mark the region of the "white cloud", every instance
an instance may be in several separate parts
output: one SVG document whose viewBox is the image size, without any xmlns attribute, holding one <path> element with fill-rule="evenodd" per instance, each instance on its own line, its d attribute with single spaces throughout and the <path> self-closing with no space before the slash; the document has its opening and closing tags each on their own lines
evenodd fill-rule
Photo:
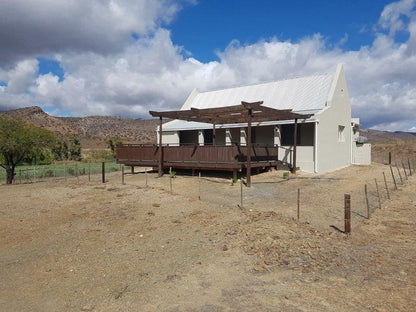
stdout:
<svg viewBox="0 0 416 312">
<path fill-rule="evenodd" d="M 234 86 L 334 71 L 337 63 L 344 63 L 354 115 L 360 118 L 364 126 L 378 129 L 397 130 L 406 130 L 414 126 L 416 113 L 416 32 L 415 1 L 402 0 L 386 7 L 381 15 L 375 40 L 371 45 L 362 47 L 357 51 L 344 51 L 338 48 L 329 48 L 320 34 L 296 42 L 281 41 L 277 38 L 248 45 L 242 45 L 237 41 L 232 41 L 224 51 L 218 52 L 219 61 L 206 63 L 187 57 L 184 49 L 173 44 L 168 30 L 158 27 L 159 18 L 169 20 L 174 14 L 176 6 L 169 2 L 162 2 L 161 6 L 170 4 L 172 12 L 142 23 L 147 26 L 130 26 L 136 22 L 127 20 L 124 28 L 152 29 L 151 34 L 144 35 L 113 52 L 85 49 L 79 52 L 75 49 L 59 50 L 55 56 L 65 71 L 65 75 L 62 81 L 51 74 L 39 76 L 35 81 L 33 71 L 14 68 L 0 70 L 0 80 L 8 82 L 8 86 L 0 89 L 0 108 L 26 106 L 30 103 L 42 103 L 58 112 L 71 111 L 73 115 L 108 114 L 123 115 L 133 117 L 147 117 L 149 109 L 158 110 L 178 109 L 194 87 L 204 91 Z M 26 92 L 14 95 L 12 79 L 13 73 L 22 73 L 21 83 L 13 82 L 21 88 L 26 88 Z M 110 16 L 122 16 L 127 7 L 120 2 L 111 9 Z M 395 41 L 397 31 L 406 32 L 410 38 L 404 42 Z"/>
<path fill-rule="evenodd" d="M 178 3 L 172 0 L 85 0 L 63 1 L 37 0 L 1 0 L 0 5 L 0 37 L 1 41 L 0 50 L 0 66 L 12 63 L 22 58 L 36 54 L 42 54 L 73 51 L 77 53 L 87 51 L 107 54 L 121 51 L 127 45 L 133 41 L 132 34 L 145 35 L 154 31 L 164 24 L 170 22 L 179 9 Z"/>
</svg>

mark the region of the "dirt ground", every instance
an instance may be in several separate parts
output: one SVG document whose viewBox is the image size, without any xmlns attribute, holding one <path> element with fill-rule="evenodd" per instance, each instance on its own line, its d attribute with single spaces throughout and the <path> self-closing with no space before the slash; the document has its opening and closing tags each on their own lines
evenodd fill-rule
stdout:
<svg viewBox="0 0 416 312">
<path fill-rule="evenodd" d="M 79 179 L 42 181 L 31 184 L 0 186 L 0 311 L 281 311 L 411 311 L 416 305 L 416 174 L 406 179 L 402 169 L 402 186 L 396 167 L 395 172 L 399 190 L 394 190 L 390 168 L 379 163 L 368 166 L 354 166 L 323 175 L 298 174 L 283 180 L 280 170 L 254 175 L 252 188 L 243 187 L 243 207 L 241 207 L 240 184 L 232 185 L 230 179 L 202 174 L 202 178 L 179 175 L 172 179 L 167 175 L 158 179 L 154 173 L 127 175 L 122 186 L 120 173 L 107 175 L 108 183 L 102 184 L 98 175 L 89 183 L 85 177 Z M 344 193 L 351 194 L 352 218 L 352 232 L 349 236 L 341 232 L 344 228 Z M 371 216 L 367 220 L 367 207 L 363 190 L 366 183 Z M 296 222 L 298 189 L 300 189 L 300 221 Z M 386 176 L 391 198 L 387 200 L 383 172 Z M 379 203 L 375 178 L 378 184 Z"/>
</svg>

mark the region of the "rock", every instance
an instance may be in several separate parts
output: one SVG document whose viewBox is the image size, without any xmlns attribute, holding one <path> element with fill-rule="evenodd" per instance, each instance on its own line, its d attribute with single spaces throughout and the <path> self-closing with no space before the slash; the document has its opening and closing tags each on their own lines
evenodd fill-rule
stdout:
<svg viewBox="0 0 416 312">
<path fill-rule="evenodd" d="M 317 246 L 315 242 L 308 242 L 309 247 L 313 248 L 317 248 Z"/>
<path fill-rule="evenodd" d="M 84 306 L 81 308 L 81 311 L 93 311 L 95 307 L 95 306 L 91 304 L 88 304 Z"/>
</svg>

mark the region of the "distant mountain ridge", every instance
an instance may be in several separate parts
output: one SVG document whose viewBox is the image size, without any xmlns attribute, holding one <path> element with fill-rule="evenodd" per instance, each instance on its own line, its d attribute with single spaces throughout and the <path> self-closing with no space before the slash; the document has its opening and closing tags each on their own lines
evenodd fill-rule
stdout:
<svg viewBox="0 0 416 312">
<path fill-rule="evenodd" d="M 55 117 L 45 113 L 38 105 L 14 110 L 0 112 L 0 116 L 15 118 L 19 118 L 38 127 L 44 128 L 52 132 L 59 137 L 67 139 L 74 136 L 78 137 L 81 141 L 83 148 L 95 148 L 106 147 L 106 139 L 120 137 L 124 143 L 138 143 L 147 144 L 156 142 L 156 128 L 160 120 L 152 119 L 133 119 L 125 117 L 111 116 L 64 117 Z"/>
<path fill-rule="evenodd" d="M 156 128 L 159 123 L 159 119 L 134 119 L 125 117 L 111 116 L 64 117 L 55 117 L 45 113 L 38 105 L 14 110 L 0 112 L 0 116 L 19 118 L 36 126 L 44 128 L 51 131 L 60 137 L 65 138 L 76 136 L 81 140 L 81 143 L 84 148 L 93 148 L 106 147 L 106 139 L 118 137 L 125 143 L 153 144 L 156 143 Z M 416 133 L 398 131 L 394 132 L 382 131 L 370 129 L 360 129 L 360 135 L 368 137 L 370 143 L 376 144 L 385 143 L 399 143 L 412 140 L 416 140 Z"/>
<path fill-rule="evenodd" d="M 399 142 L 403 141 L 416 140 L 416 133 L 414 132 L 395 131 L 395 132 L 384 131 L 371 129 L 360 129 L 360 135 L 368 137 L 370 143 L 390 143 Z"/>
</svg>

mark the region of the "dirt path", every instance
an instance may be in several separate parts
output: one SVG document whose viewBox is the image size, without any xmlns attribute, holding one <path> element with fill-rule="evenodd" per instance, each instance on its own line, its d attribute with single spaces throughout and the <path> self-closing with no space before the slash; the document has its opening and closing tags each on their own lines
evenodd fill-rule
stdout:
<svg viewBox="0 0 416 312">
<path fill-rule="evenodd" d="M 66 183 L 53 181 L 24 185 L 0 186 L 3 195 L 0 205 L 0 303 L 1 311 L 408 311 L 416 305 L 416 268 L 414 262 L 416 258 L 416 179 L 414 175 L 397 191 L 392 192 L 390 202 L 382 196 L 382 209 L 376 209 L 378 201 L 374 199 L 374 190 L 369 188 L 371 209 L 375 209 L 369 220 L 362 217 L 366 212 L 363 190 L 363 183 L 374 183 L 374 178 L 381 179 L 385 166 L 375 164 L 370 167 L 352 167 L 319 177 L 301 174 L 296 179 L 282 180 L 280 173 L 272 172 L 255 176 L 251 190 L 244 189 L 244 210 L 239 209 L 239 185 L 230 186 L 230 181 L 216 178 L 202 178 L 200 194 L 197 178 L 179 176 L 172 181 L 174 194 L 170 194 L 169 178 L 156 179 L 149 174 L 146 188 L 144 175 L 126 176 L 126 185 L 121 185 L 118 174 L 108 175 L 109 182 L 104 184 L 70 181 Z M 353 204 L 353 233 L 348 236 L 333 229 L 330 224 L 343 229 L 342 199 L 345 192 L 351 193 Z M 297 188 L 302 189 L 301 223 L 295 221 Z"/>
</svg>

